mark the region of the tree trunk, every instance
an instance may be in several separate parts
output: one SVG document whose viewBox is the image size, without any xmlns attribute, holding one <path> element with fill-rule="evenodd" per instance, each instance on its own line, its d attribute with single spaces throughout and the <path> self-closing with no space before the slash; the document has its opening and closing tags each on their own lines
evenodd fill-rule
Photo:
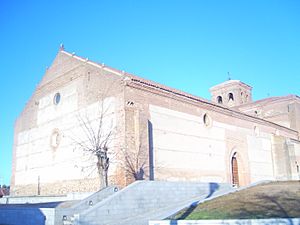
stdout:
<svg viewBox="0 0 300 225">
<path fill-rule="evenodd" d="M 101 158 L 101 154 L 97 154 L 97 167 L 100 180 L 100 189 L 104 188 L 108 186 L 108 174 L 109 162 L 109 158 L 107 156 L 107 152 L 104 152 L 104 153 Z"/>
<path fill-rule="evenodd" d="M 106 188 L 105 181 L 103 171 L 101 164 L 101 158 L 100 160 L 98 156 L 97 159 L 98 157 L 97 166 L 97 170 L 99 178 L 100 184 L 99 190 L 100 188 L 100 190 L 104 188 L 105 186 Z"/>
<path fill-rule="evenodd" d="M 105 182 L 105 187 L 109 186 L 108 185 L 108 172 L 106 169 L 104 172 L 104 176 L 105 180 L 104 178 Z"/>
</svg>

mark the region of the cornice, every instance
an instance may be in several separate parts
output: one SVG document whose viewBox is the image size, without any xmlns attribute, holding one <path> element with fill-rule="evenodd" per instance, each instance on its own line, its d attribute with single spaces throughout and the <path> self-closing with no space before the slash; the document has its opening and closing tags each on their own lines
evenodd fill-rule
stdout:
<svg viewBox="0 0 300 225">
<path fill-rule="evenodd" d="M 172 89 L 170 89 L 151 84 L 139 79 L 131 79 L 131 81 L 126 83 L 127 86 L 134 88 L 139 89 L 153 93 L 158 95 L 165 96 L 171 98 L 189 103 L 199 107 L 200 106 L 208 110 L 223 114 L 229 116 L 235 117 L 236 118 L 246 120 L 254 123 L 272 127 L 276 129 L 280 129 L 297 136 L 298 138 L 298 133 L 297 131 L 280 125 L 264 119 L 259 118 L 237 111 L 231 109 L 223 106 L 218 105 L 189 94 L 182 92 L 177 92 Z"/>
</svg>

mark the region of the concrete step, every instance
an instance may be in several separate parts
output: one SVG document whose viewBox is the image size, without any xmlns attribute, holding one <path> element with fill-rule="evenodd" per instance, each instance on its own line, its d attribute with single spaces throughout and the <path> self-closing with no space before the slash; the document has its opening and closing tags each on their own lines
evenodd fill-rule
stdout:
<svg viewBox="0 0 300 225">
<path fill-rule="evenodd" d="M 120 222 L 112 221 L 108 225 L 148 225 L 149 220 L 153 220 L 164 219 L 170 216 L 175 214 L 181 210 L 185 208 L 187 208 L 193 205 L 196 205 L 200 203 L 229 193 L 235 190 L 231 189 L 227 189 L 229 190 L 223 190 L 215 192 L 215 193 L 208 198 L 207 199 L 207 195 L 198 196 L 185 201 L 183 201 L 177 204 L 175 204 L 165 208 L 161 208 L 157 210 L 151 211 L 147 213 L 131 218 L 126 219 L 128 220 L 118 221 Z"/>
<path fill-rule="evenodd" d="M 60 207 L 56 208 L 55 219 L 55 224 L 58 225 L 69 224 L 67 223 L 72 224 L 73 222 L 74 215 L 80 215 L 80 213 L 85 211 L 112 195 L 116 193 L 119 189 L 115 186 L 109 186 L 97 192 L 78 202 L 74 204 L 69 207 Z M 63 217 L 67 218 L 63 222 Z"/>
<path fill-rule="evenodd" d="M 114 195 L 109 197 L 93 207 L 85 211 L 80 214 L 80 224 L 99 225 L 132 225 L 136 223 L 140 225 L 147 224 L 149 219 L 162 219 L 172 214 L 190 204 L 196 199 L 201 200 L 214 196 L 218 194 L 227 192 L 232 190 L 231 185 L 227 184 L 205 183 L 178 182 L 141 181 L 143 182 L 137 182 L 125 188 Z"/>
</svg>

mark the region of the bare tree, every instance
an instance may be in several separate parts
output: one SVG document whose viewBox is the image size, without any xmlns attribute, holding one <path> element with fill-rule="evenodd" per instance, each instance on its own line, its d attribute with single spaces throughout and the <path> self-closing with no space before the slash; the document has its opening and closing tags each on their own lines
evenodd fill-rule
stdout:
<svg viewBox="0 0 300 225">
<path fill-rule="evenodd" d="M 83 137 L 79 138 L 71 137 L 77 148 L 81 149 L 80 150 L 88 153 L 92 156 L 96 158 L 96 165 L 97 171 L 100 181 L 100 188 L 107 187 L 108 185 L 108 173 L 110 162 L 109 154 L 112 150 L 110 145 L 114 138 L 115 132 L 115 128 L 113 120 L 109 117 L 111 105 L 104 104 L 107 100 L 103 98 L 99 103 L 99 110 L 98 115 L 93 116 L 97 118 L 91 118 L 91 116 L 86 113 L 78 113 L 77 118 L 81 132 L 83 133 Z"/>
<path fill-rule="evenodd" d="M 144 147 L 142 142 L 139 142 L 136 147 L 132 149 L 121 149 L 122 157 L 121 162 L 122 160 L 121 164 L 125 171 L 127 175 L 135 180 L 144 180 L 145 178 L 145 172 L 148 166 L 148 157 L 145 146 Z"/>
<path fill-rule="evenodd" d="M 72 138 L 77 148 L 87 153 L 91 156 L 91 159 L 96 159 L 96 168 L 100 181 L 100 188 L 108 186 L 108 173 L 111 163 L 115 160 L 121 168 L 125 171 L 126 175 L 136 180 L 143 180 L 147 174 L 145 172 L 148 165 L 147 143 L 144 143 L 142 137 L 146 137 L 140 133 L 138 140 L 134 141 L 135 145 L 125 149 L 118 141 L 118 145 L 114 144 L 113 150 L 111 143 L 117 139 L 122 139 L 119 132 L 116 132 L 116 127 L 114 123 L 109 121 L 109 116 L 111 112 L 111 105 L 107 103 L 109 89 L 101 95 L 99 103 L 99 112 L 96 119 L 85 113 L 78 113 L 77 120 L 79 124 L 79 128 L 83 134 L 80 138 Z M 130 135 L 133 139 L 135 134 L 127 134 L 124 135 Z M 111 86 L 110 89 L 114 89 Z"/>
</svg>

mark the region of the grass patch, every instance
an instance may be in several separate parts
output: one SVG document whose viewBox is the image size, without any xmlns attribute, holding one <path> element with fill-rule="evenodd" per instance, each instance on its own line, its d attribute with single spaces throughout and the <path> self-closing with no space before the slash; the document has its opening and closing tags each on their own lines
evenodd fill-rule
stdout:
<svg viewBox="0 0 300 225">
<path fill-rule="evenodd" d="M 214 199 L 195 206 L 191 206 L 181 211 L 171 218 L 169 219 L 184 219 L 189 220 L 212 219 L 251 219 L 274 218 L 291 218 L 300 217 L 300 181 L 290 181 L 288 182 L 273 182 L 256 186 L 240 191 L 223 196 Z"/>
</svg>

